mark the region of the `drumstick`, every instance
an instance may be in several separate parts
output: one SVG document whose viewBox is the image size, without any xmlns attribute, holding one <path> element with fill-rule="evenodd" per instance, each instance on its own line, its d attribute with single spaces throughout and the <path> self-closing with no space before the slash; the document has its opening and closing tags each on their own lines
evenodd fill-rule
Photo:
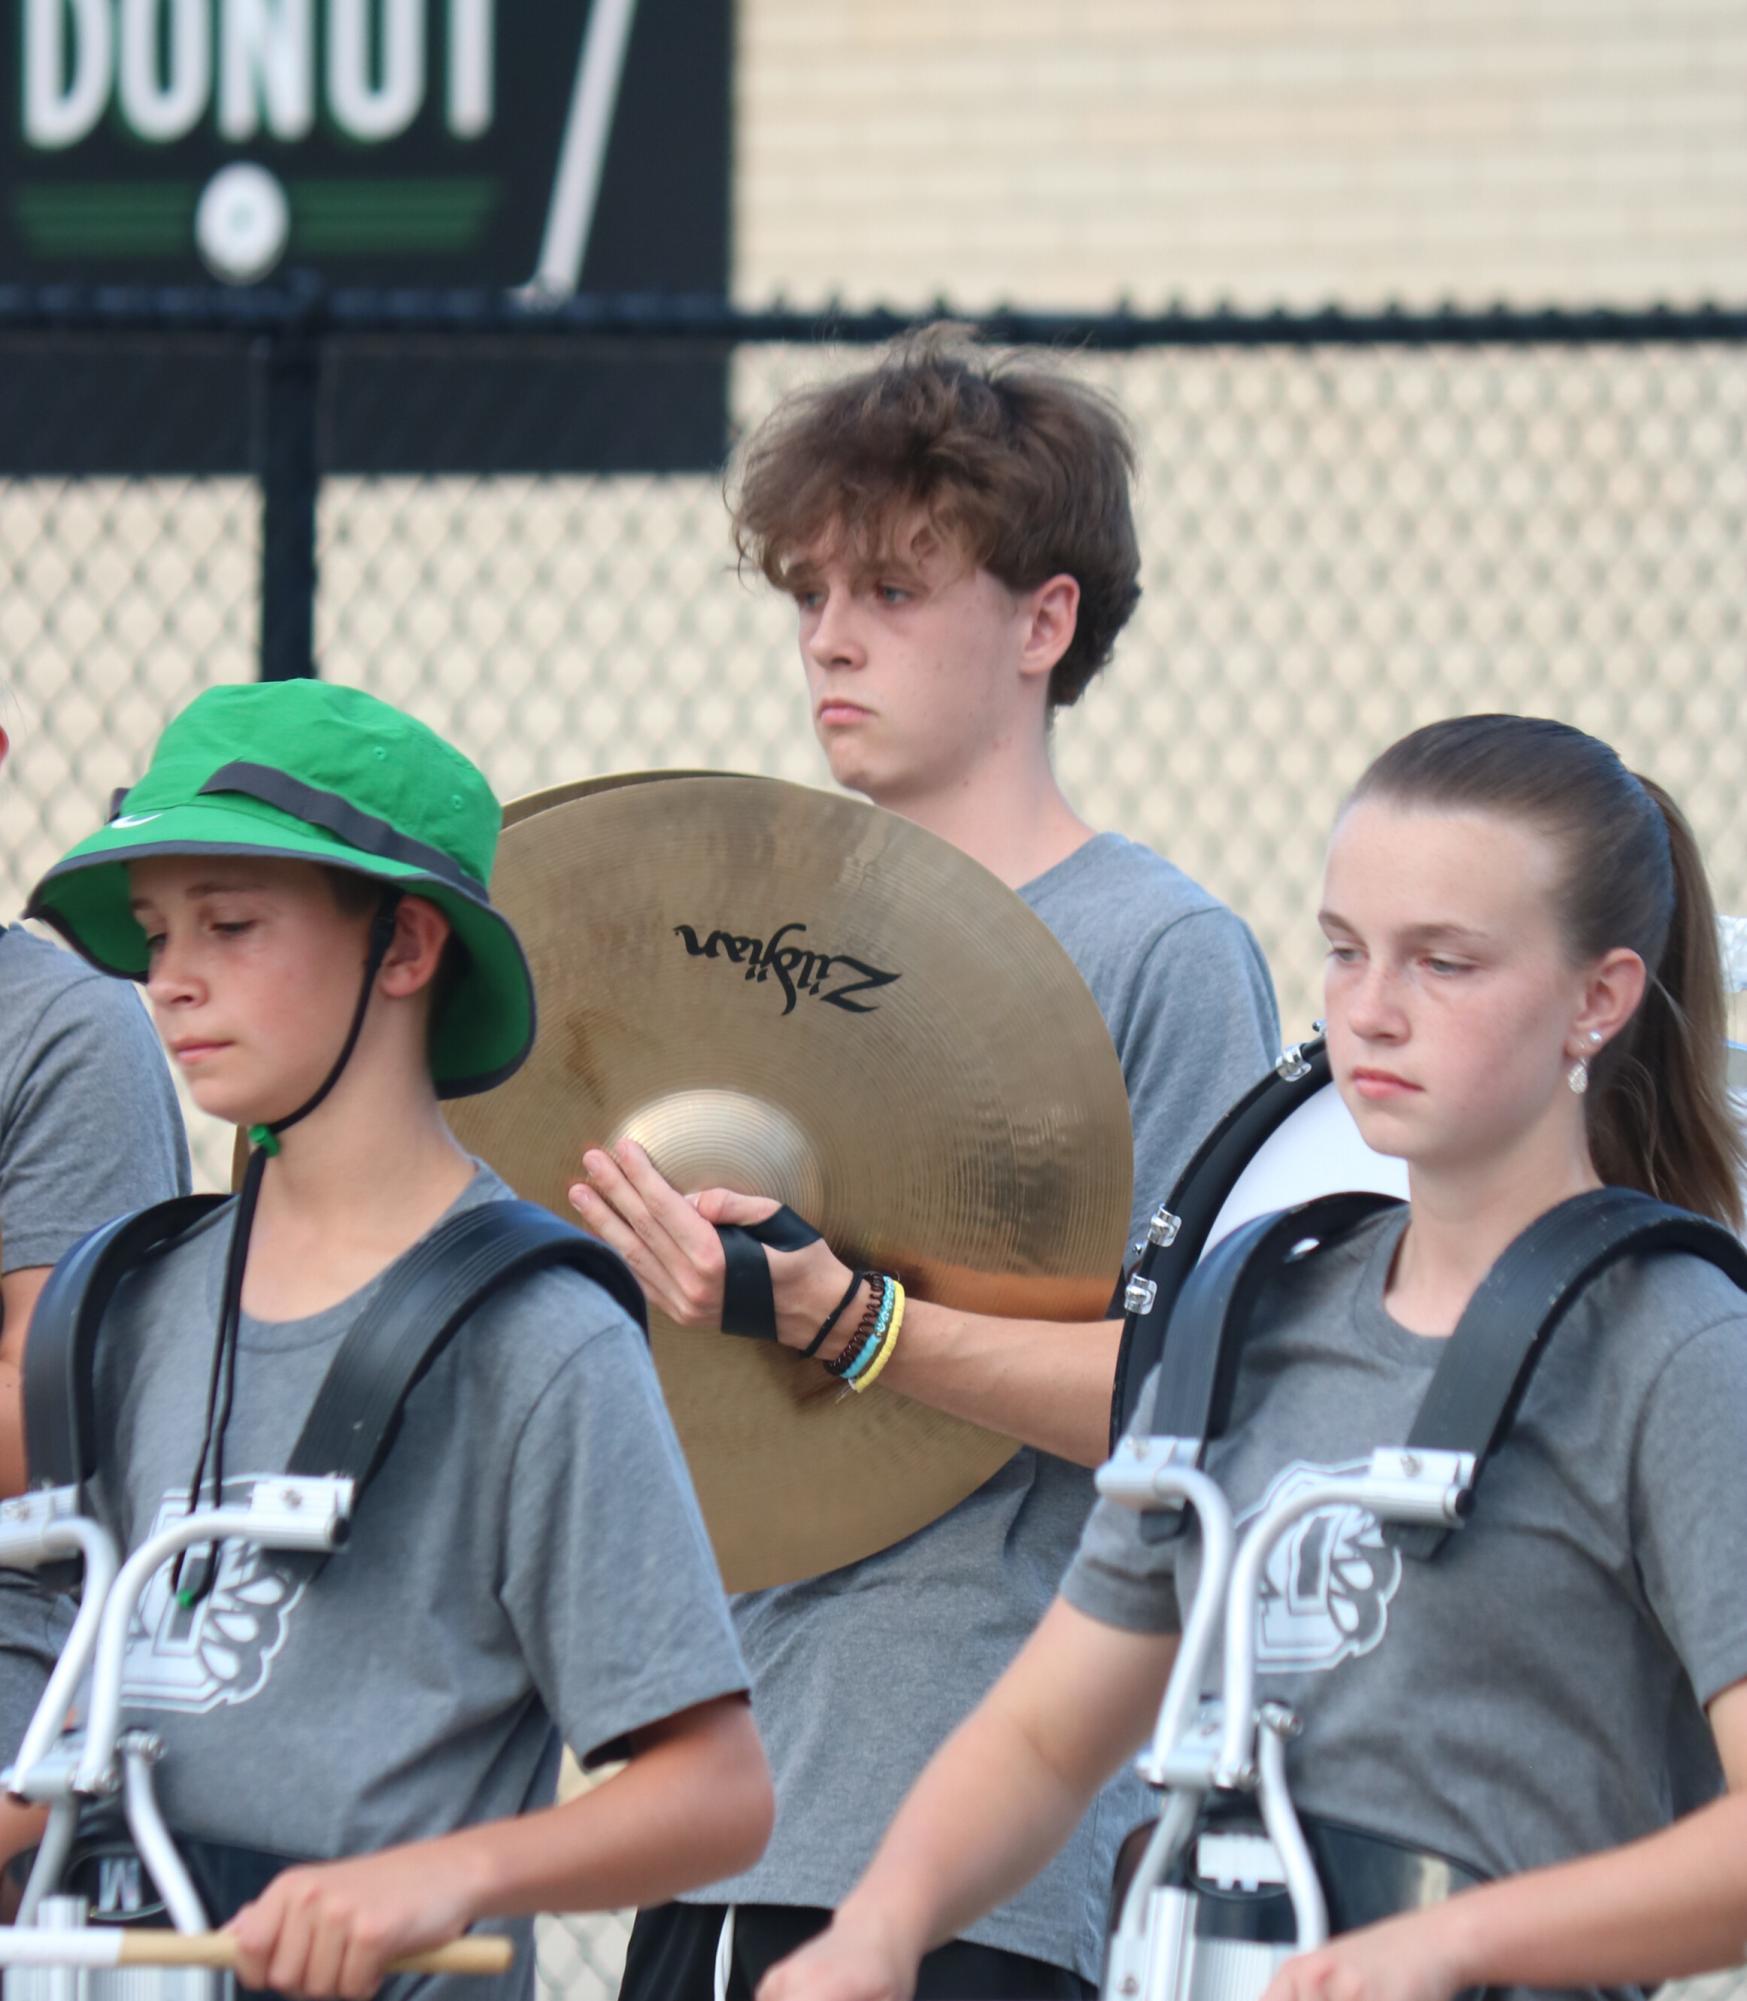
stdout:
<svg viewBox="0 0 1747 2001">
<path fill-rule="evenodd" d="M 0 1927 L 0 1966 L 51 1966 L 104 1969 L 120 1965 L 191 1966 L 227 1970 L 235 1968 L 237 1941 L 229 1932 L 179 1933 L 168 1929 Z M 490 1975 L 506 1972 L 514 1961 L 513 1941 L 500 1935 L 465 1936 L 441 1947 L 392 1960 L 386 1970 L 391 1973 Z"/>
</svg>

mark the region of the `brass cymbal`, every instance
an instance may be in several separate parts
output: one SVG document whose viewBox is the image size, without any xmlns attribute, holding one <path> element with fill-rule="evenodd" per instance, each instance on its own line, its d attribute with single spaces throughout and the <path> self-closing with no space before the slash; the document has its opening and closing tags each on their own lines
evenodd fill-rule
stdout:
<svg viewBox="0 0 1747 2001">
<path fill-rule="evenodd" d="M 520 1192 L 564 1217 L 584 1146 L 635 1137 L 680 1189 L 724 1185 L 789 1201 L 853 1264 L 894 1271 L 922 1298 L 992 1313 L 1091 1320 L 1106 1312 L 1121 1264 L 1131 1196 L 1132 1141 L 1122 1073 L 1098 1008 L 1058 941 L 1015 894 L 955 848 L 877 807 L 778 781 L 716 774 L 665 784 L 602 785 L 515 819 L 501 841 L 492 894 L 523 937 L 539 990 L 540 1032 L 530 1061 L 498 1090 L 447 1107 L 456 1134 Z M 679 1328 L 658 1318 L 651 1327 L 657 1366 L 729 1589 L 757 1588 L 841 1567 L 917 1531 L 968 1495 L 1012 1455 L 1014 1444 L 882 1388 L 845 1399 L 819 1367 L 771 1344 Z"/>
<path fill-rule="evenodd" d="M 682 778 L 721 775 L 692 768 L 678 768 L 629 773 L 616 773 L 569 781 L 511 800 L 504 806 L 502 824 L 505 829 L 553 806 L 621 787 Z"/>
</svg>

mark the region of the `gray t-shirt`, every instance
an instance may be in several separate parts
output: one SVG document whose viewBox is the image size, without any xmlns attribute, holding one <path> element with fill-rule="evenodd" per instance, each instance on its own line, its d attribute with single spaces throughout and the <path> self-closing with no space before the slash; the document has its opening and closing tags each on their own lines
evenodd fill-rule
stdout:
<svg viewBox="0 0 1747 2001">
<path fill-rule="evenodd" d="M 754 1708 L 775 1772 L 779 1816 L 766 1856 L 750 1872 L 697 1894 L 695 1900 L 835 1907 L 860 1875 L 906 1793 L 939 1745 L 984 1696 L 1047 1609 L 1095 1497 L 1089 1470 L 1025 1448 L 980 1489 L 930 1528 L 856 1565 L 795 1585 L 735 1598 L 734 1616 L 754 1679 Z M 1135 1230 L 1163 1197 L 1203 1136 L 1277 1052 L 1277 1022 L 1266 966 L 1250 933 L 1230 912 L 1161 857 L 1115 834 L 1100 834 L 1021 892 L 1071 955 L 1103 1013 L 1122 1063 L 1135 1126 Z M 1139 1782 L 1124 1777 L 1110 1787 L 1053 1863 L 1012 1902 L 970 1928 L 964 1936 L 1096 1976 L 1116 1846 L 1150 1804 Z M 846 1712 L 845 1689 L 876 1692 Z"/>
<path fill-rule="evenodd" d="M 605 1293 L 577 1272 L 551 1270 L 514 1282 L 481 1305 L 409 1397 L 393 1447 L 359 1505 L 352 1538 L 311 1583 L 292 1561 L 228 1543 L 211 1596 L 184 1612 L 162 1570 L 144 1597 L 128 1652 L 125 1705 L 165 1738 L 158 1792 L 172 1826 L 192 1834 L 307 1859 L 348 1857 L 550 1804 L 563 1739 L 585 1760 L 638 1728 L 747 1685 L 715 1565 L 642 1335 Z M 198 1442 L 231 1213 L 229 1205 L 127 1281 L 103 1326 L 98 1390 L 118 1418 L 105 1448 L 107 1513 L 128 1549 L 184 1510 Z M 226 1499 L 245 1499 L 255 1478 L 282 1471 L 339 1344 L 382 1279 L 330 1310 L 295 1322 L 242 1321 L 234 1409 L 226 1438 Z M 518 1964 L 501 1991 L 525 1994 L 532 1986 L 531 1927 L 520 1924 Z M 503 1182 L 481 1167 L 456 1209 L 507 1197 Z M 456 1982 L 456 2001 L 482 1994 L 478 1981 Z"/>
<path fill-rule="evenodd" d="M 1303 1808 L 1453 1856 L 1495 1877 L 1589 1853 L 1648 1834 L 1717 1794 L 1722 1774 L 1701 1706 L 1747 1673 L 1747 1474 L 1747 1298 L 1707 1263 L 1666 1254 L 1617 1266 L 1595 1283 L 1549 1342 L 1507 1437 L 1485 1471 L 1473 1518 L 1429 1563 L 1403 1559 L 1362 1509 L 1314 1512 L 1282 1543 L 1270 1567 L 1257 1627 L 1259 1693 L 1289 1702 L 1306 1726 L 1288 1753 L 1293 1796 Z M 1384 1309 L 1384 1285 L 1407 1217 L 1397 1210 L 1289 1271 L 1262 1302 L 1244 1353 L 1228 1433 L 1209 1448 L 1207 1464 L 1243 1521 L 1309 1470 L 1359 1466 L 1376 1446 L 1404 1442 L 1444 1343 L 1403 1329 Z M 1134 1632 L 1175 1632 L 1197 1569 L 1198 1538 L 1148 1545 L 1131 1510 L 1100 1502 L 1062 1592 L 1087 1615 Z"/>
<path fill-rule="evenodd" d="M 125 1212 L 189 1192 L 190 1170 L 185 1129 L 161 1046 L 136 993 L 60 948 L 17 926 L 0 927 L 0 1251 L 6 1273 L 53 1265 L 76 1240 Z M 67 1627 L 62 1605 L 20 1573 L 0 1572 L 0 1765 L 8 1761 L 24 1735 Z"/>
</svg>

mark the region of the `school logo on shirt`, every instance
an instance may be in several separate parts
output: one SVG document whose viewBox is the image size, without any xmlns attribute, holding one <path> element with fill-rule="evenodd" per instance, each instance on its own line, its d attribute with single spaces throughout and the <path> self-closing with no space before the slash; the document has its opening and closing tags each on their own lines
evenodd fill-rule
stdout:
<svg viewBox="0 0 1747 2001">
<path fill-rule="evenodd" d="M 1380 1525 L 1370 1511 L 1345 1503 L 1323 1508 L 1301 1519 L 1271 1552 L 1262 1586 L 1257 1618 L 1257 1665 L 1259 1670 L 1325 1670 L 1375 1649 L 1385 1635 L 1388 1606 L 1402 1581 L 1401 1553 L 1385 1542 Z M 1257 1505 L 1240 1518 L 1239 1532 L 1271 1505 L 1331 1476 L 1363 1475 L 1368 1459 L 1335 1466 L 1318 1466 L 1297 1462 L 1280 1472 Z"/>
<path fill-rule="evenodd" d="M 172 1581 L 174 1563 L 160 1567 L 143 1595 L 130 1628 L 123 1689 L 124 1704 L 202 1714 L 222 1705 L 247 1702 L 267 1684 L 272 1664 L 285 1647 L 291 1614 L 304 1595 L 307 1579 L 278 1556 L 252 1544 L 234 1540 L 223 1544 L 212 1589 L 192 1607 L 179 1605 Z M 187 1513 L 186 1489 L 165 1496 L 147 1533 L 153 1536 Z M 222 1492 L 225 1505 L 245 1506 L 259 1475 L 226 1479 Z"/>
</svg>

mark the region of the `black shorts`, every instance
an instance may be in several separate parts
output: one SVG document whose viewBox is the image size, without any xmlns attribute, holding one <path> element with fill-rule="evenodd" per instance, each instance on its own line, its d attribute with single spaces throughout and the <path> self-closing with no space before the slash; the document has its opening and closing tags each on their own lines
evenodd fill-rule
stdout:
<svg viewBox="0 0 1747 2001">
<path fill-rule="evenodd" d="M 618 2001 L 712 2001 L 718 1942 L 727 1906 L 673 1903 L 637 1912 L 629 1944 Z M 916 2001 L 1091 2001 L 1096 1988 L 1067 1969 L 991 1946 L 956 1939 L 926 1955 L 919 1966 Z M 815 1907 L 737 1905 L 729 2001 L 752 2001 L 762 1974 L 826 1927 L 832 1913 Z"/>
</svg>

